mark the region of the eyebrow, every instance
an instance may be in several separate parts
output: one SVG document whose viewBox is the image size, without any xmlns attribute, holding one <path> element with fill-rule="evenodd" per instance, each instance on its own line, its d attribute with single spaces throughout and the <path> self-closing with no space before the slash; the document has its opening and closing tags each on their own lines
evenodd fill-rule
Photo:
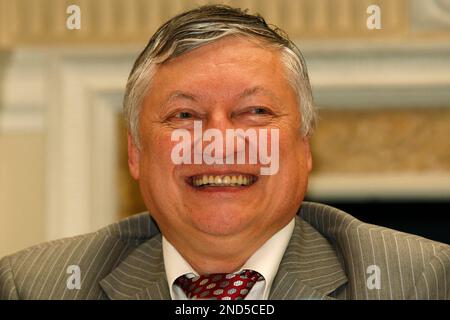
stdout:
<svg viewBox="0 0 450 320">
<path fill-rule="evenodd" d="M 256 87 L 247 88 L 237 95 L 237 99 L 243 99 L 254 95 L 261 94 L 266 95 L 270 97 L 279 102 L 278 97 L 271 91 L 261 86 L 254 86 Z M 180 90 L 176 90 L 171 92 L 165 100 L 164 105 L 168 104 L 174 100 L 181 99 L 189 100 L 194 102 L 198 101 L 198 97 L 196 95 Z"/>
<path fill-rule="evenodd" d="M 272 98 L 278 102 L 279 102 L 279 100 L 277 96 L 271 91 L 261 86 L 256 86 L 254 87 L 248 88 L 238 95 L 238 98 L 241 99 L 246 98 L 246 97 L 258 94 L 261 94 L 266 95 Z"/>
<path fill-rule="evenodd" d="M 173 101 L 173 100 L 182 99 L 193 101 L 197 101 L 197 97 L 194 95 L 190 93 L 184 91 L 178 90 L 174 90 L 176 91 L 172 91 L 166 99 L 165 98 L 164 105 L 165 105 Z"/>
</svg>

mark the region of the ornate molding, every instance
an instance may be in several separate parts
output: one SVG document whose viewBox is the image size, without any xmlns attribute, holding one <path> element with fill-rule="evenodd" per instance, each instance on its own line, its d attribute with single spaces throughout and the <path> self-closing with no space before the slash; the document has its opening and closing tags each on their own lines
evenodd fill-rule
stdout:
<svg viewBox="0 0 450 320">
<path fill-rule="evenodd" d="M 250 9 L 250 11 L 262 14 L 268 21 L 285 29 L 292 38 L 349 38 L 391 36 L 404 33 L 408 26 L 408 0 L 377 0 L 382 10 L 382 30 L 371 31 L 366 28 L 367 8 L 374 1 L 366 0 L 342 0 L 338 1 L 320 0 L 238 0 L 216 1 L 194 0 L 72 0 L 0 0 L 0 48 L 13 48 L 18 46 L 43 45 L 87 44 L 91 45 L 137 43 L 146 42 L 156 28 L 170 17 L 182 11 L 207 2 L 219 2 Z M 81 8 L 81 30 L 67 30 L 66 25 L 67 14 L 65 9 L 73 3 Z"/>
</svg>

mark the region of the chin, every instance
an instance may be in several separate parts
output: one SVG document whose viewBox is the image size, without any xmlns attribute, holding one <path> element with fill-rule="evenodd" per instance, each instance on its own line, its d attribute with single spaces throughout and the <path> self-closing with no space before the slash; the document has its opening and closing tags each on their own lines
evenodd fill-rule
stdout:
<svg viewBox="0 0 450 320">
<path fill-rule="evenodd" d="M 251 216 L 247 214 L 243 215 L 246 211 L 245 209 L 235 210 L 218 209 L 204 210 L 204 208 L 201 212 L 193 213 L 191 217 L 194 227 L 199 230 L 210 235 L 223 236 L 232 235 L 240 232 L 248 226 L 251 221 Z"/>
</svg>

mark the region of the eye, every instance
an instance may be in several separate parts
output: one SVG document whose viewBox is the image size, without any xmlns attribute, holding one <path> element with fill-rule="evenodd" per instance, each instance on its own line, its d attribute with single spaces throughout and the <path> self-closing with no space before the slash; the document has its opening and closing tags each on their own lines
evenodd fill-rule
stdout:
<svg viewBox="0 0 450 320">
<path fill-rule="evenodd" d="M 249 112 L 250 114 L 255 115 L 266 115 L 270 114 L 270 111 L 263 107 L 254 107 L 249 110 Z"/>
<path fill-rule="evenodd" d="M 175 114 L 175 118 L 182 119 L 189 119 L 193 118 L 193 114 L 189 112 L 183 111 L 181 112 L 177 112 L 179 113 Z"/>
<path fill-rule="evenodd" d="M 203 119 L 205 115 L 200 110 L 196 110 L 189 108 L 190 109 L 185 108 L 181 109 L 181 108 L 177 110 L 174 110 L 166 115 L 164 116 L 163 121 L 169 124 L 174 125 L 191 125 L 194 121 L 201 120 Z"/>
</svg>

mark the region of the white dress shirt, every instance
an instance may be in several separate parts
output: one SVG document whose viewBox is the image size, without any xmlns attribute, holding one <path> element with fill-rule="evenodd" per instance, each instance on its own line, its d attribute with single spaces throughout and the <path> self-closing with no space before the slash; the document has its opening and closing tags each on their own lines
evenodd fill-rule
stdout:
<svg viewBox="0 0 450 320">
<path fill-rule="evenodd" d="M 269 295 L 272 284 L 283 256 L 293 232 L 295 223 L 295 217 L 289 223 L 275 234 L 260 247 L 244 264 L 235 274 L 240 273 L 243 269 L 248 269 L 256 271 L 264 277 L 264 280 L 256 282 L 244 300 L 267 300 Z M 165 269 L 171 296 L 173 300 L 188 300 L 187 296 L 179 286 L 174 284 L 175 280 L 180 276 L 185 275 L 190 278 L 199 275 L 164 236 L 162 238 L 162 246 Z"/>
</svg>

